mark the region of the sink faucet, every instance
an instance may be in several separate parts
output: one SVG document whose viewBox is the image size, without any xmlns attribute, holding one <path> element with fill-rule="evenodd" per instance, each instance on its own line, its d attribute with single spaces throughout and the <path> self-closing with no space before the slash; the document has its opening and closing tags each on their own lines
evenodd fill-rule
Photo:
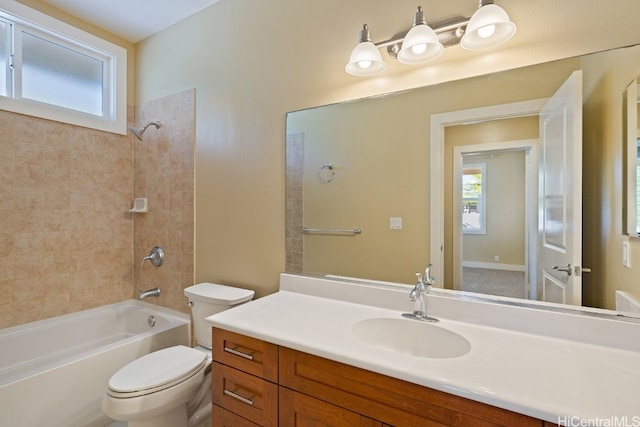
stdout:
<svg viewBox="0 0 640 427">
<path fill-rule="evenodd" d="M 138 298 L 138 300 L 142 300 L 148 297 L 156 296 L 154 297 L 160 296 L 160 288 L 156 287 L 156 288 L 149 289 L 145 291 L 139 291 Z"/>
<path fill-rule="evenodd" d="M 430 293 L 432 285 L 435 283 L 435 278 L 431 274 L 431 263 L 426 268 L 424 277 L 421 273 L 416 273 L 417 278 L 417 282 L 415 286 L 411 291 L 409 296 L 410 300 L 415 302 L 413 313 L 406 313 L 402 315 L 405 317 L 435 323 L 440 320 L 427 316 L 426 303 L 424 295 Z"/>
</svg>

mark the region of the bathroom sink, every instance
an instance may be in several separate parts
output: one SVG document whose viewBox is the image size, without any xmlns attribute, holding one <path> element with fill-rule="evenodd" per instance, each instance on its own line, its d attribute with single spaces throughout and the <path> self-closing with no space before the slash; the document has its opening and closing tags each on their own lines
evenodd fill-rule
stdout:
<svg viewBox="0 0 640 427">
<path fill-rule="evenodd" d="M 357 322 L 352 328 L 356 337 L 371 345 L 390 350 L 418 357 L 431 358 L 452 358 L 461 356 L 469 352 L 471 347 L 469 341 L 459 334 L 433 324 L 410 319 L 394 318 L 372 318 Z"/>
</svg>

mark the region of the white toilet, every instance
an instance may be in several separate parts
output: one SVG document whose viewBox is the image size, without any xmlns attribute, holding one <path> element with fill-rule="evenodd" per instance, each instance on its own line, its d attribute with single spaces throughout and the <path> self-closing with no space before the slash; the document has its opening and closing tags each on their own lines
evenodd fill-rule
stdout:
<svg viewBox="0 0 640 427">
<path fill-rule="evenodd" d="M 192 310 L 194 333 L 197 347 L 176 346 L 163 349 L 146 355 L 124 366 L 110 378 L 107 391 L 103 397 L 102 408 L 107 415 L 115 420 L 128 422 L 128 427 L 190 427 L 210 423 L 211 405 L 210 385 L 211 381 L 211 325 L 204 319 L 214 314 L 251 300 L 255 291 L 209 283 L 202 283 L 183 289 Z"/>
</svg>

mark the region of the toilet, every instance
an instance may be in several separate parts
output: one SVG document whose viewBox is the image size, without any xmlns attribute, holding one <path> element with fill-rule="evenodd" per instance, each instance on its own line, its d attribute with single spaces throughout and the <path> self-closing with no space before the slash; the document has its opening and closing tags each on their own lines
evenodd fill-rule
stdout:
<svg viewBox="0 0 640 427">
<path fill-rule="evenodd" d="M 193 427 L 203 425 L 210 425 L 211 405 L 210 385 L 211 381 L 211 325 L 204 319 L 214 314 L 249 301 L 253 298 L 255 291 L 210 283 L 200 283 L 184 289 L 192 311 L 193 327 L 196 347 L 192 348 L 180 345 L 166 348 L 146 355 L 124 366 L 109 379 L 107 390 L 102 401 L 102 410 L 113 419 L 127 422 L 129 427 Z"/>
</svg>

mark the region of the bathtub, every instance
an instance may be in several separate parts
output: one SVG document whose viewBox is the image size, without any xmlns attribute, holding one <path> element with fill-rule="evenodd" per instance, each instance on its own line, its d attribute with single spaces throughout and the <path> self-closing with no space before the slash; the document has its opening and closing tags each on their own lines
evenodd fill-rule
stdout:
<svg viewBox="0 0 640 427">
<path fill-rule="evenodd" d="M 104 426 L 112 421 L 101 411 L 101 400 L 109 379 L 119 368 L 143 355 L 156 350 L 179 344 L 190 345 L 190 317 L 186 314 L 134 300 L 123 302 L 0 330 L 0 426 L 23 427 L 85 427 Z"/>
</svg>

